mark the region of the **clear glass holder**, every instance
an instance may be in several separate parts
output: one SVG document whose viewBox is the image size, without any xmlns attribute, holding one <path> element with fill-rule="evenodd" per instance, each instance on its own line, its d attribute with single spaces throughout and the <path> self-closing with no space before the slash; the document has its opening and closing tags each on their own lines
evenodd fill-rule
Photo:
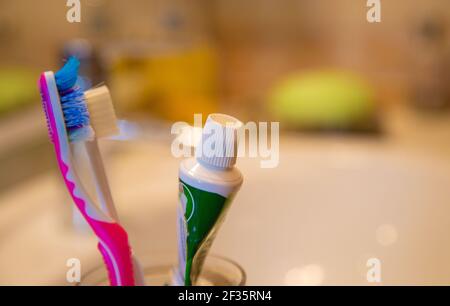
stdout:
<svg viewBox="0 0 450 306">
<path fill-rule="evenodd" d="M 246 275 L 244 269 L 235 262 L 226 258 L 213 255 L 211 255 L 206 258 L 203 270 L 195 286 L 245 286 L 246 282 Z M 141 262 L 144 272 L 145 281 L 147 286 L 171 286 L 173 272 L 177 267 L 171 262 Z M 81 282 L 76 286 L 108 286 L 109 282 L 106 271 L 103 265 L 94 269 L 82 276 Z"/>
</svg>

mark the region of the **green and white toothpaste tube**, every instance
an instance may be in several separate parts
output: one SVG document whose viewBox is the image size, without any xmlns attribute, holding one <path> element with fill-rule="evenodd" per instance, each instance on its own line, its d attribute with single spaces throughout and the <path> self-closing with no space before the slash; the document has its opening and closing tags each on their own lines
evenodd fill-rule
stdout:
<svg viewBox="0 0 450 306">
<path fill-rule="evenodd" d="M 240 171 L 235 167 L 237 156 L 238 130 L 242 127 L 242 123 L 233 117 L 221 114 L 212 114 L 208 118 L 202 133 L 202 139 L 196 149 L 196 157 L 184 160 L 180 165 L 179 174 L 179 182 L 178 233 L 178 268 L 174 271 L 173 278 L 174 285 L 180 285 L 191 286 L 197 283 L 205 259 L 234 197 L 239 190 L 243 182 L 243 177 Z"/>
</svg>

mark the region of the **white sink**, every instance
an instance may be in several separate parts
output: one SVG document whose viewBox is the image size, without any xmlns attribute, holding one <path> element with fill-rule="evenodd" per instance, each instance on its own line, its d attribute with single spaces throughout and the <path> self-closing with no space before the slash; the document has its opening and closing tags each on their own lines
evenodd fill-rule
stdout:
<svg viewBox="0 0 450 306">
<path fill-rule="evenodd" d="M 448 235 L 450 228 L 450 160 L 397 146 L 382 140 L 312 139 L 296 136 L 282 138 L 280 166 L 274 170 L 260 169 L 258 160 L 241 160 L 238 164 L 245 176 L 245 182 L 211 252 L 229 257 L 242 265 L 248 274 L 248 285 L 321 284 L 350 284 L 367 285 L 367 261 L 374 257 L 381 261 L 382 284 L 450 284 L 450 239 Z M 19 187 L 0 197 L 0 284 L 65 284 L 66 260 L 73 257 L 81 258 L 84 272 L 101 262 L 91 235 L 80 235 L 70 229 L 70 203 L 58 177 L 54 173 Z M 113 189 L 122 219 L 129 232 L 138 255 L 176 257 L 175 214 L 177 194 L 177 166 L 179 161 L 171 158 L 168 144 L 135 144 L 124 145 L 108 161 Z"/>
</svg>

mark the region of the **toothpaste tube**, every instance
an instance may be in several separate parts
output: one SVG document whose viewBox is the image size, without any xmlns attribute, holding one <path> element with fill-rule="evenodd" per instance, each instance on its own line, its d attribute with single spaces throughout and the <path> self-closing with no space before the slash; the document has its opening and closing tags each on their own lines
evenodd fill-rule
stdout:
<svg viewBox="0 0 450 306">
<path fill-rule="evenodd" d="M 181 163 L 179 173 L 178 241 L 179 255 L 178 269 L 174 274 L 174 284 L 190 286 L 196 283 L 202 269 L 204 261 L 234 197 L 239 190 L 243 182 L 243 177 L 240 171 L 235 167 L 237 156 L 237 131 L 242 126 L 241 122 L 230 116 L 219 114 L 214 114 L 209 117 L 203 130 L 202 139 L 196 150 L 196 158 L 187 159 Z"/>
</svg>

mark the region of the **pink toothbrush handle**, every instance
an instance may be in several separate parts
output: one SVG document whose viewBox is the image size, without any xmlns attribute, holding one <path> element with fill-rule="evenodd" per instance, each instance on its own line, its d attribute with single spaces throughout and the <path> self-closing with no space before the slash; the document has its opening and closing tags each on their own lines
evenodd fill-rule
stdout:
<svg viewBox="0 0 450 306">
<path fill-rule="evenodd" d="M 109 229 L 110 233 L 109 235 L 114 235 L 114 239 L 106 243 L 105 241 L 99 242 L 98 248 L 102 255 L 108 271 L 108 274 L 111 286 L 135 286 L 133 267 L 132 263 L 131 250 L 128 244 L 128 238 L 126 232 L 117 224 L 112 224 Z"/>
<path fill-rule="evenodd" d="M 100 241 L 98 247 L 104 259 L 108 272 L 111 286 L 135 286 L 131 249 L 129 244 L 127 232 L 116 222 L 106 222 L 97 220 L 91 217 L 87 210 L 87 204 L 82 195 L 77 195 L 78 192 L 75 191 L 75 184 L 69 178 L 69 167 L 59 158 L 58 158 L 65 182 L 75 203 L 84 217 L 91 227 Z"/>
</svg>

